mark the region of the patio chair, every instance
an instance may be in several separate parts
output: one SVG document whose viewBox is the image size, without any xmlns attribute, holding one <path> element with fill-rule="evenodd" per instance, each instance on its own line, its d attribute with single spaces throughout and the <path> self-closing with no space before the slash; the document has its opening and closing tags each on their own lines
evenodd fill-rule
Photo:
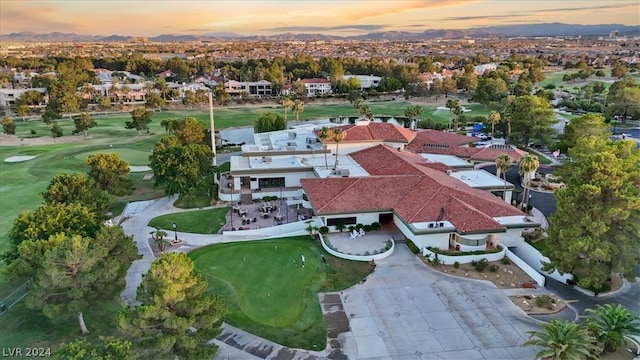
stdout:
<svg viewBox="0 0 640 360">
<path fill-rule="evenodd" d="M 352 239 L 354 239 L 358 237 L 358 235 L 352 232 L 353 233 L 350 233 L 351 240 Z"/>
<path fill-rule="evenodd" d="M 361 228 L 359 231 L 359 236 L 363 236 L 365 235 L 365 231 Z"/>
</svg>

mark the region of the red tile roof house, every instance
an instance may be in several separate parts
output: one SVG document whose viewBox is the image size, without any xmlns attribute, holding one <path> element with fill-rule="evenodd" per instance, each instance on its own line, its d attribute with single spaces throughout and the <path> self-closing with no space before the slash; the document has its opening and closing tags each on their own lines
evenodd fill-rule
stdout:
<svg viewBox="0 0 640 360">
<path fill-rule="evenodd" d="M 376 122 L 365 120 L 361 120 L 352 125 L 343 125 L 330 128 L 330 137 L 323 142 L 334 155 L 337 147 L 340 154 L 346 154 L 371 147 L 376 145 L 383 144 L 402 149 L 412 141 L 416 137 L 416 132 L 391 123 Z M 335 137 L 332 130 L 338 128 L 342 129 L 344 135 L 342 140 L 336 147 Z M 316 135 L 320 135 L 320 130 L 316 130 Z"/>
<path fill-rule="evenodd" d="M 539 226 L 519 210 L 486 191 L 473 188 L 448 174 L 445 167 L 428 165 L 420 155 L 383 145 L 377 146 L 352 153 L 351 157 L 358 162 L 371 176 L 367 177 L 347 178 L 301 179 L 306 201 L 303 205 L 311 207 L 322 223 L 335 231 L 335 224 L 370 224 L 374 222 L 386 223 L 391 222 L 401 230 L 405 237 L 411 240 L 421 249 L 432 247 L 443 249 L 456 248 L 467 251 L 484 250 L 488 244 L 510 243 L 521 241 L 521 229 Z"/>
</svg>

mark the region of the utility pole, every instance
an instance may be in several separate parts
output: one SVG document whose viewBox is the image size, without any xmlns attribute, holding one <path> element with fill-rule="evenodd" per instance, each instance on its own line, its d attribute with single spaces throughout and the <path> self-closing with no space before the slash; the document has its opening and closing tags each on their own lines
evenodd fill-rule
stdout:
<svg viewBox="0 0 640 360">
<path fill-rule="evenodd" d="M 217 165 L 216 156 L 216 148 L 215 133 L 214 120 L 213 99 L 212 92 L 208 92 L 209 99 L 210 121 L 211 135 L 210 133 L 211 138 L 213 158 L 213 165 L 215 166 Z"/>
</svg>

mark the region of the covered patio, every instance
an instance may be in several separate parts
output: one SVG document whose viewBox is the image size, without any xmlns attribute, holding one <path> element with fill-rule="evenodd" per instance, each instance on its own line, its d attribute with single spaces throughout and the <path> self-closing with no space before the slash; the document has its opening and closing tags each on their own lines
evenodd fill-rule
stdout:
<svg viewBox="0 0 640 360">
<path fill-rule="evenodd" d="M 348 230 L 343 232 L 333 232 L 324 235 L 325 242 L 328 242 L 333 249 L 344 254 L 359 255 L 368 255 L 385 250 L 387 240 L 397 241 L 406 239 L 399 229 L 393 225 L 389 224 L 383 226 L 380 230 L 367 232 L 364 235 L 353 238 L 351 234 Z"/>
</svg>

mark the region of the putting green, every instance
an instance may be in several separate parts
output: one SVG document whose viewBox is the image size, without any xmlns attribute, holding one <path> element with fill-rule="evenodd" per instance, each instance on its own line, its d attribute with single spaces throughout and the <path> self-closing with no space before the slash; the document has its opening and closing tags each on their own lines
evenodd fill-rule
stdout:
<svg viewBox="0 0 640 360">
<path fill-rule="evenodd" d="M 138 150 L 134 150 L 126 148 L 115 148 L 109 148 L 102 150 L 86 152 L 80 153 L 74 156 L 77 159 L 84 161 L 91 155 L 98 153 L 116 153 L 125 161 L 130 165 L 144 166 L 149 164 L 149 157 L 151 154 L 151 152 L 146 152 Z"/>
<path fill-rule="evenodd" d="M 214 246 L 194 252 L 191 256 L 199 269 L 214 283 L 223 283 L 233 295 L 243 313 L 252 320 L 263 325 L 278 327 L 291 325 L 300 319 L 304 310 L 304 299 L 307 287 L 311 285 L 319 267 L 319 254 L 313 253 L 308 243 L 290 239 L 286 241 L 261 241 Z M 306 257 L 305 268 L 301 267 L 301 254 Z"/>
</svg>

